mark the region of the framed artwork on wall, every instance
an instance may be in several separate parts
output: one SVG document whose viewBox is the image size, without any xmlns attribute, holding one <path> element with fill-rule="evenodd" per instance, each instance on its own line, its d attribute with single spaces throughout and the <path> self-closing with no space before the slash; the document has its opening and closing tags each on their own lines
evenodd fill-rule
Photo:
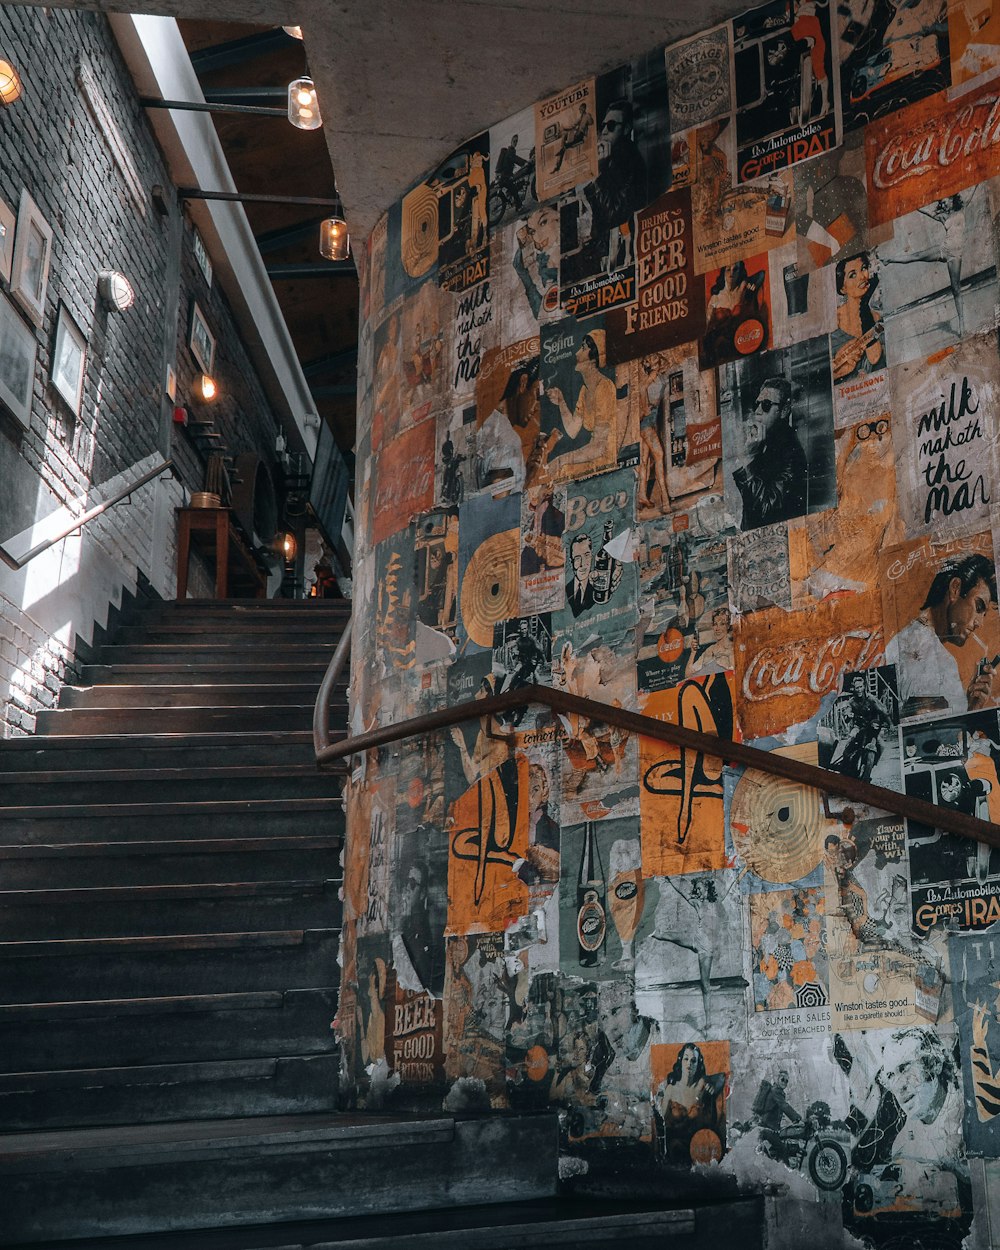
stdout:
<svg viewBox="0 0 1000 1250">
<path fill-rule="evenodd" d="M 65 401 L 75 416 L 79 415 L 82 399 L 86 359 L 86 338 L 64 304 L 60 302 L 52 362 L 51 377 L 54 388 Z"/>
<path fill-rule="evenodd" d="M 9 283 L 11 275 L 14 248 L 16 217 L 14 213 L 4 201 L 0 200 L 0 278 Z"/>
<path fill-rule="evenodd" d="M 53 231 L 28 192 L 22 189 L 18 212 L 11 278 L 11 293 L 34 323 L 40 326 L 43 319 L 52 245 Z"/>
<path fill-rule="evenodd" d="M 196 301 L 192 303 L 190 334 L 190 347 L 195 359 L 205 374 L 211 375 L 213 370 L 216 341 L 209 329 L 203 313 Z"/>
<path fill-rule="evenodd" d="M 193 250 L 195 258 L 208 286 L 211 287 L 213 274 L 213 267 L 203 239 L 196 227 L 193 232 Z"/>
<path fill-rule="evenodd" d="M 34 331 L 26 325 L 14 306 L 6 296 L 0 294 L 0 403 L 27 429 L 29 425 L 36 353 L 37 348 Z"/>
</svg>

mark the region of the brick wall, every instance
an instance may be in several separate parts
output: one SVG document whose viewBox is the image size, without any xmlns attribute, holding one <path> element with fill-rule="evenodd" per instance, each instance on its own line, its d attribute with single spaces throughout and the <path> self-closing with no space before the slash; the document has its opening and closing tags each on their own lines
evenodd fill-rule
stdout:
<svg viewBox="0 0 1000 1250">
<path fill-rule="evenodd" d="M 180 481 L 161 479 L 90 526 L 17 575 L 0 566 L 0 695 L 4 696 L 0 736 L 32 730 L 34 710 L 52 704 L 78 636 L 86 640 L 142 572 L 165 596 L 173 594 L 175 554 L 173 507 L 184 501 L 184 490 L 201 489 L 204 469 L 186 435 L 172 429 L 164 386 L 166 361 L 173 362 L 178 378 L 178 400 L 183 403 L 197 368 L 187 346 L 190 300 L 196 297 L 218 342 L 216 372 L 227 394 L 212 410 L 231 451 L 272 450 L 276 424 L 217 282 L 209 291 L 192 253 L 193 231 L 173 198 L 169 173 L 106 20 L 99 14 L 7 6 L 0 9 L 0 53 L 16 65 L 25 86 L 20 102 L 0 112 L 0 197 L 16 214 L 22 188 L 28 189 L 54 233 L 43 321 L 36 331 L 37 356 L 28 429 L 0 410 L 0 541 L 10 538 L 67 504 L 101 497 L 100 487 L 141 462 L 148 467 L 163 454 L 174 457 Z M 61 303 L 86 336 L 88 353 L 81 413 L 74 415 L 51 384 L 52 353 Z M 97 296 L 98 271 L 104 267 L 125 272 L 136 290 L 136 304 L 122 315 L 109 312 Z M 168 214 L 158 213 L 150 191 L 157 184 L 167 189 Z M 115 156 L 115 129 L 125 156 Z M 0 279 L 0 296 L 8 298 L 9 286 Z"/>
</svg>

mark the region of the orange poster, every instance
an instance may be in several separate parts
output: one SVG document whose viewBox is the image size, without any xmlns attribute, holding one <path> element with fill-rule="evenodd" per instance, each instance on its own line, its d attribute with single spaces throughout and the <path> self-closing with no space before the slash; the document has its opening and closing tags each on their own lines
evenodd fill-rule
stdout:
<svg viewBox="0 0 1000 1250">
<path fill-rule="evenodd" d="M 648 877 L 690 873 L 721 868 L 725 866 L 723 787 L 723 760 L 644 736 L 640 740 L 640 810 L 643 874 Z M 728 738 L 734 737 L 734 687 L 731 673 L 718 673 L 690 679 L 673 688 L 651 694 L 642 710 L 644 714 L 700 732 Z"/>
<path fill-rule="evenodd" d="M 1000 84 L 996 79 L 952 101 L 944 91 L 867 125 L 866 152 L 869 222 L 872 226 L 882 224 L 991 177 L 996 172 L 1000 158 Z"/>
<path fill-rule="evenodd" d="M 482 776 L 452 805 L 449 835 L 447 935 L 458 935 L 501 931 L 528 912 L 529 890 L 514 873 L 514 864 L 525 856 L 529 844 L 528 759 L 520 755 Z"/>
<path fill-rule="evenodd" d="M 373 540 L 376 544 L 404 529 L 411 517 L 433 508 L 434 492 L 435 422 L 425 421 L 404 432 L 382 449 L 377 466 L 373 506 Z"/>
</svg>

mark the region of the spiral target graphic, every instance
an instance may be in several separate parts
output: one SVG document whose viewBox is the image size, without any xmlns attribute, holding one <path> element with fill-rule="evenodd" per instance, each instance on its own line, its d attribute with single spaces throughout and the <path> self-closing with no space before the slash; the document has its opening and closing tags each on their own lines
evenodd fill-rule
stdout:
<svg viewBox="0 0 1000 1250">
<path fill-rule="evenodd" d="M 795 881 L 811 873 L 821 862 L 823 821 L 819 791 L 780 778 L 768 777 L 756 772 L 747 772 L 739 781 L 734 792 L 730 813 L 730 823 L 737 848 L 750 869 L 763 880 L 778 884 Z"/>
<path fill-rule="evenodd" d="M 438 252 L 438 199 L 436 193 L 424 184 L 409 193 L 402 201 L 401 234 L 401 256 L 404 267 L 411 277 L 419 277 L 428 271 L 437 260 Z"/>
<path fill-rule="evenodd" d="M 508 620 L 517 615 L 519 595 L 518 556 L 518 530 L 509 530 L 490 536 L 478 546 L 468 562 L 461 588 L 461 608 L 464 625 L 470 639 L 480 647 L 489 648 L 493 646 L 493 627 L 498 622 Z"/>
</svg>

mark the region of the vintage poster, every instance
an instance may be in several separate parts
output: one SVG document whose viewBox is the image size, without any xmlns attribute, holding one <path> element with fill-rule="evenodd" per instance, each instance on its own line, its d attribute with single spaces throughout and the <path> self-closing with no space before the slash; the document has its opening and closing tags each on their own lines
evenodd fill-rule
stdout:
<svg viewBox="0 0 1000 1250">
<path fill-rule="evenodd" d="M 453 397 L 471 397 L 474 393 L 484 351 L 498 328 L 495 317 L 492 284 L 487 281 L 469 291 L 452 297 L 454 329 L 450 335 L 451 347 L 449 370 Z"/>
<path fill-rule="evenodd" d="M 657 1155 L 666 1163 L 677 1167 L 718 1162 L 726 1150 L 726 1103 L 730 1079 L 729 1043 L 724 1041 L 697 1043 L 691 1041 L 680 1044 L 653 1044 L 650 1054 L 653 1110 Z"/>
<path fill-rule="evenodd" d="M 903 116 L 896 111 L 948 86 L 950 79 L 947 0 L 917 0 L 905 5 L 896 5 L 887 0 L 847 0 L 839 12 L 840 79 L 844 130 L 851 130 L 895 113 L 888 121 L 891 126 Z M 878 127 L 870 124 L 869 135 Z"/>
<path fill-rule="evenodd" d="M 565 518 L 562 509 L 556 506 L 550 488 L 531 486 L 521 496 L 520 602 L 522 610 L 528 612 L 559 612 L 565 605 L 566 557 L 563 541 Z"/>
<path fill-rule="evenodd" d="M 361 315 L 363 320 L 377 321 L 385 304 L 385 276 L 388 223 L 387 215 L 383 214 L 375 226 L 365 245 L 364 281 L 361 287 L 362 293 Z"/>
<path fill-rule="evenodd" d="M 397 984 L 404 989 L 441 997 L 444 978 L 444 935 L 448 904 L 444 886 L 448 856 L 448 839 L 441 825 L 418 824 L 415 819 L 409 819 L 410 830 L 398 829 L 393 841 L 390 897 L 392 921 L 390 928 L 392 958 Z M 406 806 L 411 797 L 408 788 L 397 796 Z M 421 814 L 422 802 L 414 809 L 414 816 Z"/>
<path fill-rule="evenodd" d="M 826 336 L 729 364 L 720 373 L 720 400 L 727 508 L 745 531 L 829 509 L 837 502 L 832 389 Z"/>
<path fill-rule="evenodd" d="M 884 663 L 884 641 L 877 593 L 860 593 L 848 596 L 830 596 L 806 611 L 788 612 L 779 608 L 765 609 L 736 620 L 734 627 L 736 681 L 740 694 L 740 719 L 745 738 L 752 739 L 783 732 L 790 726 L 809 719 L 818 712 L 822 696 L 838 690 L 844 673 L 863 670 Z"/>
<path fill-rule="evenodd" d="M 514 872 L 514 864 L 525 857 L 528 846 L 528 761 L 522 754 L 515 755 L 493 718 L 484 718 L 474 729 L 477 733 L 472 747 L 459 747 L 469 788 L 451 807 L 449 815 L 448 909 L 447 932 L 452 935 L 499 931 L 528 912 L 528 889 Z M 461 729 L 455 728 L 452 733 L 458 747 L 458 738 L 467 741 Z"/>
<path fill-rule="evenodd" d="M 689 530 L 702 537 L 722 529 L 719 492 L 721 484 L 722 456 L 721 423 L 718 413 L 716 370 L 699 370 L 694 344 L 689 344 L 644 356 L 628 365 L 628 390 L 630 414 L 639 431 L 637 516 L 643 520 L 668 517 L 675 532 Z"/>
<path fill-rule="evenodd" d="M 678 875 L 725 867 L 724 761 L 687 747 L 675 746 L 656 738 L 640 739 L 640 806 L 642 831 L 643 871 L 647 876 Z M 649 694 L 642 709 L 643 714 L 707 734 L 733 739 L 738 732 L 734 719 L 734 693 L 731 674 L 719 672 L 706 676 L 688 678 L 672 689 Z"/>
<path fill-rule="evenodd" d="M 730 33 L 728 24 L 704 32 L 694 37 L 669 46 L 665 50 L 667 81 L 670 99 L 670 122 L 673 133 L 685 131 L 721 116 L 728 115 L 731 109 L 730 58 Z"/>
<path fill-rule="evenodd" d="M 597 174 L 597 136 L 595 116 L 595 79 L 587 78 L 561 92 L 539 101 L 534 108 L 536 166 L 535 177 L 538 201 L 546 201 L 585 182 L 592 182 Z"/>
<path fill-rule="evenodd" d="M 794 199 L 798 273 L 803 274 L 836 262 L 848 255 L 869 251 L 892 236 L 892 224 L 873 227 L 868 220 L 864 131 L 858 130 L 844 136 L 842 144 L 830 153 L 794 167 Z"/>
<path fill-rule="evenodd" d="M 799 253 L 794 240 L 770 251 L 769 262 L 772 277 L 771 286 L 772 342 L 775 347 L 784 347 L 834 331 L 837 300 L 835 293 L 836 272 L 833 266 L 811 271 L 800 272 L 798 260 Z"/>
<path fill-rule="evenodd" d="M 638 815 L 638 764 L 636 737 L 600 719 L 573 712 L 560 718 L 563 754 L 560 817 L 563 825 Z M 635 649 L 634 630 L 605 625 L 601 634 L 585 630 L 576 637 L 560 636 L 557 656 L 554 660 L 554 683 L 572 694 L 615 706 L 633 707 L 635 702 Z"/>
<path fill-rule="evenodd" d="M 948 24 L 951 71 L 952 96 L 957 96 L 979 80 L 994 76 L 1000 68 L 1000 14 L 988 0 L 948 0 Z"/>
<path fill-rule="evenodd" d="M 759 1040 L 789 1040 L 829 1033 L 831 1018 L 828 983 L 823 890 L 813 888 L 798 888 L 750 894 L 749 899 L 751 1002 L 750 1029 L 752 1037 Z"/>
<path fill-rule="evenodd" d="M 641 619 L 644 629 L 638 660 L 638 687 L 645 692 L 669 689 L 687 678 L 733 669 L 731 622 L 725 583 L 727 554 L 726 537 L 698 538 L 691 532 L 674 533 L 670 521 L 645 523 L 640 530 L 643 537 L 639 550 Z"/>
<path fill-rule="evenodd" d="M 982 934 L 950 934 L 948 941 L 949 960 L 954 977 L 961 1052 L 961 1068 L 965 1091 L 964 1144 L 969 1154 L 994 1159 L 1000 1157 L 1000 991 L 1000 931 Z"/>
<path fill-rule="evenodd" d="M 437 438 L 435 448 L 435 503 L 443 508 L 455 508 L 462 503 L 467 495 L 476 494 L 475 455 L 476 409 L 474 403 L 437 414 Z"/>
<path fill-rule="evenodd" d="M 566 555 L 566 607 L 553 621 L 557 633 L 584 637 L 624 612 L 630 612 L 634 603 L 638 578 L 632 545 L 632 530 L 635 518 L 635 470 L 625 468 L 561 487 L 554 496 L 564 516 L 563 542 Z"/>
<path fill-rule="evenodd" d="M 704 292 L 702 284 L 695 276 L 692 237 L 690 189 L 684 189 L 663 195 L 637 215 L 634 227 L 635 273 L 635 298 L 630 306 L 610 313 L 606 320 L 609 360 L 618 363 L 690 341 L 699 334 L 704 323 Z"/>
<path fill-rule="evenodd" d="M 344 983 L 338 1008 L 338 1020 L 344 1028 L 345 991 L 350 987 L 354 993 L 350 1038 L 359 1065 L 375 1083 L 389 1075 L 389 1065 L 386 1048 L 386 1012 L 392 992 L 391 958 L 387 939 L 383 936 L 358 936 L 355 943 L 354 958 L 345 958 Z"/>
<path fill-rule="evenodd" d="M 993 337 L 972 339 L 927 361 L 895 367 L 891 372 L 895 415 L 893 442 L 897 459 L 898 495 L 901 515 L 909 535 L 978 529 L 988 526 L 996 479 L 994 411 L 1000 386 L 1000 366 Z"/>
<path fill-rule="evenodd" d="M 383 447 L 376 471 L 373 505 L 372 534 L 373 540 L 377 545 L 403 529 L 413 517 L 433 507 L 435 447 L 435 422 L 424 421 L 397 436 L 389 446 Z"/>
<path fill-rule="evenodd" d="M 491 291 L 496 308 L 493 338 L 498 346 L 537 338 L 539 322 L 556 319 L 562 315 L 559 306 L 559 214 L 555 206 L 542 206 L 494 231 L 491 242 Z"/>
<path fill-rule="evenodd" d="M 551 685 L 552 659 L 552 638 L 550 613 L 499 621 L 494 626 L 492 669 L 497 693 L 534 684 L 547 686 Z M 509 723 L 519 725 L 525 715 L 520 711 L 509 714 Z"/>
<path fill-rule="evenodd" d="M 653 896 L 654 916 L 653 930 L 636 946 L 635 1005 L 643 1017 L 656 1022 L 660 1035 L 683 1040 L 742 1038 L 746 1035 L 745 981 L 742 963 L 743 937 L 738 909 L 732 905 L 738 891 L 736 873 L 730 870 L 646 878 L 646 893 Z"/>
<path fill-rule="evenodd" d="M 444 999 L 443 1025 L 446 1075 L 452 1081 L 472 1080 L 483 1083 L 487 1097 L 502 1096 L 503 1090 L 504 1057 L 507 1028 L 524 1011 L 527 986 L 526 969 L 520 956 L 505 954 L 503 932 L 488 932 L 473 935 L 448 937 L 446 950 L 447 964 Z"/>
<path fill-rule="evenodd" d="M 860 821 L 826 838 L 824 860 L 827 929 L 826 936 L 834 1031 L 843 1032 L 876 1028 L 934 1024 L 938 1018 L 944 975 L 929 945 L 915 943 L 911 931 L 907 869 L 905 822 L 896 817 Z"/>
<path fill-rule="evenodd" d="M 868 420 L 876 420 L 888 416 L 890 408 L 890 390 L 885 338 L 886 333 L 880 285 L 880 266 L 874 253 L 861 252 L 844 257 L 826 270 L 835 278 L 836 300 L 836 325 L 829 337 L 834 386 L 835 425 L 840 429 Z"/>
<path fill-rule="evenodd" d="M 447 290 L 461 292 L 488 280 L 490 260 L 487 206 L 489 178 L 489 136 L 484 132 L 445 159 L 426 181 L 410 192 L 402 202 L 401 250 L 408 272 L 417 277 L 422 268 L 436 269 L 438 283 Z"/>
<path fill-rule="evenodd" d="M 565 973 L 590 980 L 626 979 L 634 973 L 636 943 L 642 941 L 652 929 L 653 901 L 642 874 L 638 819 L 612 819 L 562 827 L 561 876 L 559 888 L 559 934 L 560 966 Z"/>
<path fill-rule="evenodd" d="M 729 862 L 740 866 L 740 889 L 746 893 L 782 884 L 821 885 L 818 869 L 823 859 L 825 841 L 831 832 L 831 820 L 825 815 L 823 795 L 813 788 L 754 769 L 730 767 L 725 774 Z M 817 743 L 808 741 L 789 746 L 774 747 L 774 753 L 812 765 L 817 763 Z"/>
<path fill-rule="evenodd" d="M 817 727 L 820 767 L 897 790 L 902 769 L 897 733 L 900 705 L 896 684 L 895 667 L 887 665 L 860 672 L 844 674 L 838 694 L 828 698 L 828 707 L 820 717 Z"/>
<path fill-rule="evenodd" d="M 414 554 L 414 537 L 412 528 L 406 528 L 376 547 L 375 639 L 384 673 L 412 668 L 416 661 L 416 605 L 412 581 Z"/>
<path fill-rule="evenodd" d="M 487 210 L 489 227 L 494 238 L 499 227 L 513 218 L 530 212 L 536 205 L 535 121 L 533 108 L 528 108 L 492 128 L 489 137 L 492 179 L 488 187 Z"/>
<path fill-rule="evenodd" d="M 576 479 L 614 467 L 625 430 L 627 405 L 620 400 L 613 371 L 607 364 L 606 333 L 601 323 L 593 318 L 584 324 L 571 317 L 542 325 L 540 329 L 541 375 L 540 440 L 538 450 L 539 472 L 547 473 L 555 482 L 568 477 Z"/>
<path fill-rule="evenodd" d="M 538 384 L 539 358 L 538 336 L 484 352 L 476 389 L 476 439 L 475 484 L 478 489 L 495 494 L 521 490 L 525 484 L 526 466 L 539 441 L 540 427 Z"/>
<path fill-rule="evenodd" d="M 386 1016 L 386 1057 L 392 1071 L 403 1085 L 440 1086 L 445 1083 L 444 1056 L 442 1041 L 442 1001 L 419 991 L 402 988 L 398 980 L 390 975 L 391 992 L 388 997 Z"/>
<path fill-rule="evenodd" d="M 826 0 L 812 0 L 806 4 L 789 4 L 787 0 L 773 0 L 738 17 L 733 22 L 734 57 L 733 73 L 738 152 L 738 182 L 748 182 L 834 149 L 840 138 L 830 7 Z"/>
<path fill-rule="evenodd" d="M 1000 757 L 1000 730 L 996 711 L 980 711 L 941 720 L 926 720 L 904 727 L 904 785 L 906 794 L 995 823 L 1000 822 L 1000 781 L 996 770 Z M 920 936 L 939 924 L 965 931 L 983 931 L 1000 919 L 1000 850 L 908 819 L 907 827 L 913 925 Z"/>
<path fill-rule="evenodd" d="M 731 536 L 728 541 L 728 574 L 730 607 L 734 613 L 741 615 L 772 606 L 790 610 L 792 606 L 792 588 L 787 525 L 779 522 Z"/>
<path fill-rule="evenodd" d="M 371 431 L 372 450 L 376 451 L 393 440 L 399 432 L 399 387 L 402 368 L 401 327 L 401 300 L 388 308 L 384 318 L 374 331 L 372 346 L 374 365 L 372 392 L 373 415 Z"/>
<path fill-rule="evenodd" d="M 680 177 L 675 164 L 675 186 L 691 186 L 695 272 L 700 274 L 736 263 L 742 258 L 791 241 L 794 236 L 794 220 L 792 216 L 792 171 L 775 172 L 750 182 L 736 183 L 735 125 L 727 115 L 697 128 L 676 139 L 688 178 Z"/>
<path fill-rule="evenodd" d="M 497 622 L 510 619 L 518 614 L 519 591 L 518 538 L 520 530 L 520 497 L 515 494 L 500 498 L 482 496 L 468 500 L 459 508 L 459 588 L 458 597 L 459 613 L 458 640 L 463 654 L 492 649 L 494 628 Z"/>
<path fill-rule="evenodd" d="M 895 665 L 902 720 L 933 712 L 955 714 L 993 704 L 1000 695 L 1000 682 L 995 682 L 993 657 L 1000 652 L 1000 633 L 995 606 L 996 580 L 992 534 L 987 531 L 949 540 L 920 539 L 886 550 L 881 556 L 879 581 L 882 589 L 887 661 Z"/>
<path fill-rule="evenodd" d="M 399 381 L 400 430 L 423 420 L 443 403 L 446 390 L 445 369 L 445 338 L 443 322 L 450 310 L 449 303 L 436 286 L 427 282 L 404 303 L 401 312 L 399 355 L 400 376 Z"/>
<path fill-rule="evenodd" d="M 996 172 L 997 145 L 1000 141 L 1000 104 L 995 83 L 990 82 L 953 100 L 943 91 L 868 126 L 865 141 L 869 220 L 876 225 L 905 215 L 982 183 Z M 944 0 L 929 0 L 933 6 L 944 8 Z M 905 230 L 896 224 L 894 232 L 905 237 Z"/>
<path fill-rule="evenodd" d="M 418 622 L 427 629 L 446 634 L 450 640 L 454 640 L 457 623 L 458 559 L 458 509 L 423 514 L 415 528 L 414 547 L 417 594 L 416 614 Z M 450 658 L 454 647 L 445 647 L 442 658 Z M 421 648 L 418 638 L 418 659 Z"/>
<path fill-rule="evenodd" d="M 597 134 L 597 173 L 593 180 L 580 183 L 560 201 L 562 307 L 574 316 L 585 317 L 634 302 L 636 277 L 635 214 L 670 185 L 669 124 L 665 65 L 661 49 L 657 49 L 599 77 L 596 84 Z"/>
<path fill-rule="evenodd" d="M 996 324 L 998 291 L 995 252 L 992 230 L 993 211 L 987 187 L 982 186 L 946 197 L 901 219 L 899 236 L 877 248 L 878 270 L 883 287 L 882 308 L 886 330 L 886 351 L 890 365 L 935 355 L 975 334 L 993 330 Z"/>
<path fill-rule="evenodd" d="M 737 260 L 734 264 L 710 270 L 704 275 L 705 297 L 704 327 L 699 346 L 699 360 L 702 370 L 766 351 L 771 345 L 772 326 L 769 263 L 767 254 Z"/>
<path fill-rule="evenodd" d="M 928 1027 L 911 1026 L 834 1035 L 833 1054 L 848 1080 L 850 1112 L 845 1121 L 851 1132 L 849 1187 L 843 1209 L 845 1225 L 857 1236 L 871 1236 L 878 1231 L 908 1237 L 919 1227 L 921 1240 L 935 1235 L 940 1246 L 961 1246 L 972 1213 L 968 1168 L 960 1146 L 963 1105 L 961 1081 L 951 1038 Z"/>
</svg>

